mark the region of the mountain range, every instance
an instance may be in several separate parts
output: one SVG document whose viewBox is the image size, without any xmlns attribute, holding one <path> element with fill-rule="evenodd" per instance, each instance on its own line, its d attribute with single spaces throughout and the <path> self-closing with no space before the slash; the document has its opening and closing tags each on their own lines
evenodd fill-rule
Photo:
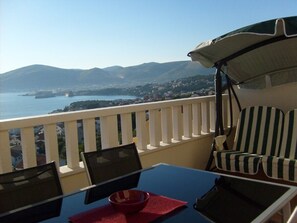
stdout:
<svg viewBox="0 0 297 223">
<path fill-rule="evenodd" d="M 0 74 L 0 91 L 4 92 L 11 91 L 33 91 L 44 90 L 67 89 L 100 89 L 110 87 L 128 87 L 150 83 L 163 83 L 177 79 L 199 75 L 205 75 L 213 73 L 215 72 L 211 69 L 203 68 L 199 63 L 190 61 L 175 61 L 177 62 L 157 63 L 153 62 L 129 67 L 114 66 L 101 69 L 99 68 L 94 68 L 85 70 L 81 69 L 65 69 L 43 65 L 32 65 L 20 68 L 15 70 Z"/>
</svg>

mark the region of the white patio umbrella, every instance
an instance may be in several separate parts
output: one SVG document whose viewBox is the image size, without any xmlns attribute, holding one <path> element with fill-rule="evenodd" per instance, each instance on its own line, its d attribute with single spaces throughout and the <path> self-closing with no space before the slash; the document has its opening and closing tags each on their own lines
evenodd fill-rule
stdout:
<svg viewBox="0 0 297 223">
<path fill-rule="evenodd" d="M 188 53 L 193 61 L 199 61 L 204 67 L 216 67 L 221 66 L 221 70 L 227 68 L 227 75 L 236 82 L 239 83 L 251 80 L 260 76 L 272 74 L 276 72 L 296 68 L 297 64 L 297 16 L 280 18 L 258 23 L 235 30 L 212 40 L 200 43 L 195 49 Z"/>
<path fill-rule="evenodd" d="M 241 28 L 221 36 L 212 40 L 200 43 L 195 49 L 187 54 L 194 61 L 199 61 L 204 67 L 217 67 L 215 84 L 216 90 L 216 123 L 215 136 L 224 135 L 224 130 L 222 116 L 222 87 L 221 72 L 223 71 L 233 82 L 238 84 L 248 82 L 259 77 L 278 75 L 296 75 L 297 71 L 297 16 L 280 18 L 262 22 Z M 212 162 L 212 152 L 206 169 L 209 170 Z M 212 149 L 215 150 L 214 141 Z M 224 147 L 228 148 L 225 142 Z"/>
</svg>

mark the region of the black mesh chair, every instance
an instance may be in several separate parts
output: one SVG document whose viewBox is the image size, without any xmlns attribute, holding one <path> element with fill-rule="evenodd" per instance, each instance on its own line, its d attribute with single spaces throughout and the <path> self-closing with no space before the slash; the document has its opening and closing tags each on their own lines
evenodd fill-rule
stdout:
<svg viewBox="0 0 297 223">
<path fill-rule="evenodd" d="M 141 163 L 139 157 L 138 152 L 134 143 L 120 146 L 101 150 L 92 152 L 82 152 L 82 157 L 88 176 L 89 180 L 91 184 L 96 184 L 130 173 L 142 169 Z"/>
<path fill-rule="evenodd" d="M 44 201 L 50 198 L 52 198 L 63 194 L 58 174 L 56 167 L 55 162 L 52 162 L 47 164 L 41 165 L 34 167 L 3 174 L 0 175 L 0 214 L 9 211 L 29 205 Z"/>
</svg>

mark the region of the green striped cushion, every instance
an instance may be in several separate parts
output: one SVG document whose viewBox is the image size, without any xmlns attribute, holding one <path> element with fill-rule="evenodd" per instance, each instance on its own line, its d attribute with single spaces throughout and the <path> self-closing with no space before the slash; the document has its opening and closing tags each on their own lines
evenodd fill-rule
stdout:
<svg viewBox="0 0 297 223">
<path fill-rule="evenodd" d="M 245 153 L 237 151 L 229 150 L 231 151 L 214 151 L 215 162 L 218 169 L 225 170 L 233 172 L 239 172 L 249 174 L 255 174 L 258 172 L 261 156 L 260 156 L 253 154 Z"/>
<path fill-rule="evenodd" d="M 279 156 L 267 156 L 263 157 L 263 168 L 266 175 L 272 178 L 280 179 L 297 182 L 297 109 L 289 111 L 285 116 L 283 135 Z"/>
<path fill-rule="evenodd" d="M 263 169 L 266 175 L 269 177 L 277 179 L 282 179 L 288 181 L 292 181 L 297 182 L 297 160 L 285 158 L 283 158 L 275 156 L 264 156 L 262 159 L 263 165 Z"/>
<path fill-rule="evenodd" d="M 279 157 L 294 159 L 297 159 L 297 113 L 297 109 L 296 109 L 289 111 L 285 116 L 284 127 L 283 138 L 279 155 Z"/>
<path fill-rule="evenodd" d="M 283 118 L 283 112 L 279 109 L 271 107 L 261 106 L 255 106 L 246 108 L 241 111 L 237 127 L 238 131 L 237 129 L 233 146 L 233 150 L 262 155 L 276 155 L 278 152 L 280 144 Z"/>
<path fill-rule="evenodd" d="M 279 109 L 273 107 L 259 106 L 244 108 L 240 114 L 238 122 L 233 146 L 233 150 L 225 151 L 215 151 L 213 154 L 217 168 L 228 171 L 252 174 L 256 174 L 261 160 L 262 155 L 275 155 L 279 153 L 283 121 L 283 112 Z"/>
</svg>

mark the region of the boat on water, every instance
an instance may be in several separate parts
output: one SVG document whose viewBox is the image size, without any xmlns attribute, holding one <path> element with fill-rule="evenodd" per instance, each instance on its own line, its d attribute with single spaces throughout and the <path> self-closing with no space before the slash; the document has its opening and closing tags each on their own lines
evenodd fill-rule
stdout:
<svg viewBox="0 0 297 223">
<path fill-rule="evenodd" d="M 67 91 L 69 92 L 65 92 L 65 96 L 68 97 L 73 97 L 74 95 L 75 94 L 71 91 Z"/>
</svg>

